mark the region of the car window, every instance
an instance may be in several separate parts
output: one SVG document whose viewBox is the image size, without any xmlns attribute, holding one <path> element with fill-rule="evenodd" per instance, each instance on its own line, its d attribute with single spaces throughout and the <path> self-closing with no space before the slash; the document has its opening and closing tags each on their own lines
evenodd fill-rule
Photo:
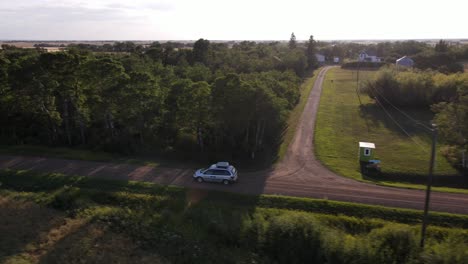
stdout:
<svg viewBox="0 0 468 264">
<path fill-rule="evenodd" d="M 223 175 L 231 176 L 229 175 L 232 175 L 228 172 L 230 171 L 225 170 L 223 171 Z"/>
<path fill-rule="evenodd" d="M 213 175 L 215 171 L 216 170 L 208 170 L 204 172 L 204 174 Z"/>
<path fill-rule="evenodd" d="M 214 170 L 214 175 L 224 175 L 224 171 L 222 170 Z"/>
</svg>

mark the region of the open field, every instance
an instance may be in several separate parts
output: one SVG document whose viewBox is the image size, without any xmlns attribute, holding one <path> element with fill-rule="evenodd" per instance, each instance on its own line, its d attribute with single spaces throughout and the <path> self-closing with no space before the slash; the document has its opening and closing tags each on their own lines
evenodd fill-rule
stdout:
<svg viewBox="0 0 468 264">
<path fill-rule="evenodd" d="M 275 196 L 249 196 L 175 187 L 164 187 L 156 184 L 95 179 L 83 177 L 67 177 L 57 174 L 41 174 L 26 172 L 2 171 L 0 177 L 2 184 L 0 191 L 0 230 L 2 237 L 0 244 L 0 263 L 74 263 L 110 261 L 122 263 L 195 263 L 293 263 L 407 263 L 418 260 L 451 263 L 462 263 L 467 258 L 468 236 L 468 216 L 437 213 L 431 213 L 431 225 L 428 230 L 427 246 L 424 251 L 418 247 L 421 211 L 398 209 L 321 200 Z"/>
<path fill-rule="evenodd" d="M 323 88 L 317 120 L 315 139 L 316 155 L 327 167 L 344 176 L 360 180 L 370 180 L 382 184 L 413 188 L 423 188 L 426 182 L 430 153 L 430 136 L 423 130 L 415 126 L 407 119 L 395 110 L 387 107 L 388 112 L 410 133 L 411 138 L 406 135 L 385 113 L 382 109 L 371 100 L 367 95 L 361 94 L 362 106 L 359 106 L 359 101 L 355 91 L 356 87 L 356 72 L 351 70 L 333 69 L 327 75 Z M 382 162 L 383 175 L 376 178 L 363 178 L 359 170 L 358 155 L 358 141 L 374 142 L 376 146 L 376 155 Z M 434 185 L 441 187 L 456 187 L 467 188 L 467 182 L 452 168 L 438 150 L 437 152 L 435 173 L 436 175 Z M 428 110 L 405 110 L 414 118 L 428 122 L 432 119 L 432 113 Z M 370 71 L 360 71 L 361 85 L 376 72 Z"/>
</svg>

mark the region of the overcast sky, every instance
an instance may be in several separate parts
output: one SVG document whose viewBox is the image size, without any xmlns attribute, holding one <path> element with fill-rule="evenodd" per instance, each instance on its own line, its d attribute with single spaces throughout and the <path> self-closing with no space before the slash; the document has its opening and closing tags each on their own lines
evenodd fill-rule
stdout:
<svg viewBox="0 0 468 264">
<path fill-rule="evenodd" d="M 286 40 L 293 31 L 299 40 L 305 40 L 311 35 L 320 40 L 339 39 L 383 39 L 468 38 L 468 1 L 464 0 L 305 0 L 276 1 L 272 0 L 110 0 L 0 0 L 0 39 L 7 40 L 192 40 L 203 38 L 214 40 Z"/>
</svg>

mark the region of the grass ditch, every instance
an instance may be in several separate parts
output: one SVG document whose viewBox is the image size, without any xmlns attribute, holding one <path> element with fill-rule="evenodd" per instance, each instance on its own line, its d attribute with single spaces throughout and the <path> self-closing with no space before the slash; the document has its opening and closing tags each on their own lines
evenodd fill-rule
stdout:
<svg viewBox="0 0 468 264">
<path fill-rule="evenodd" d="M 298 198 L 266 195 L 252 196 L 166 186 L 149 183 L 120 181 L 54 174 L 45 174 L 23 171 L 0 171 L 0 210 L 3 216 L 7 215 L 10 235 L 15 231 L 11 226 L 20 229 L 21 225 L 12 225 L 12 222 L 22 222 L 29 215 L 6 210 L 21 204 L 34 202 L 36 212 L 44 209 L 47 213 L 38 213 L 35 221 L 41 219 L 40 233 L 50 234 L 41 238 L 31 229 L 20 238 L 3 236 L 0 245 L 0 262 L 23 257 L 24 262 L 70 262 L 68 254 L 75 258 L 81 253 L 81 260 L 96 261 L 102 256 L 114 256 L 115 261 L 142 261 L 160 263 L 165 261 L 181 263 L 303 263 L 415 263 L 427 260 L 448 261 L 444 263 L 462 263 L 468 256 L 468 216 L 451 214 L 431 213 L 431 224 L 428 230 L 427 247 L 422 251 L 418 246 L 421 212 L 417 211 L 304 198 Z M 109 240 L 116 244 L 115 248 L 107 247 L 98 255 L 95 244 L 101 245 Z M 121 243 L 126 242 L 132 245 L 131 249 L 121 249 Z M 70 254 L 62 243 L 74 248 Z M 42 253 L 34 256 L 39 248 Z M 14 240 L 16 244 L 8 243 Z"/>
</svg>

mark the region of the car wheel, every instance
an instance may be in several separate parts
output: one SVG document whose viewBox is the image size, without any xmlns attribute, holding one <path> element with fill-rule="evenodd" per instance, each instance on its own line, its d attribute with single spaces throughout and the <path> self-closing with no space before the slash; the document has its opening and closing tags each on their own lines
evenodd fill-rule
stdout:
<svg viewBox="0 0 468 264">
<path fill-rule="evenodd" d="M 204 182 L 203 178 L 202 177 L 198 177 L 196 178 L 197 182 L 201 183 Z"/>
<path fill-rule="evenodd" d="M 226 185 L 230 184 L 229 183 L 229 181 L 227 180 L 223 180 L 223 184 Z"/>
</svg>

